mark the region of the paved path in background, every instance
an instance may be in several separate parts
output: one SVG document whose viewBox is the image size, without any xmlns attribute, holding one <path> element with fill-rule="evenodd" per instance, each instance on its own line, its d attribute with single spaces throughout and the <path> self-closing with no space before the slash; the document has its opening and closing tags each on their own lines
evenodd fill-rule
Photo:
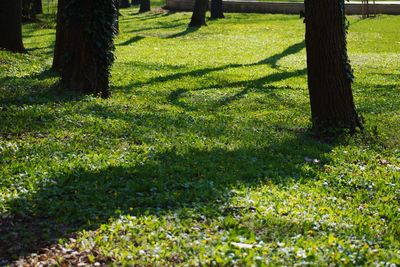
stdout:
<svg viewBox="0 0 400 267">
<path fill-rule="evenodd" d="M 247 13 L 259 13 L 282 14 L 298 14 L 304 10 L 304 2 L 286 2 L 282 1 L 278 2 L 271 2 L 252 0 L 225 0 L 223 3 L 224 12 Z M 400 15 L 400 1 L 380 1 L 373 5 L 371 0 L 370 1 L 369 10 L 371 14 L 385 14 Z M 194 0 L 166 0 L 166 9 L 178 11 L 193 11 Z M 362 1 L 352 1 L 350 2 L 346 2 L 346 13 L 350 15 L 361 15 L 363 12 Z"/>
<path fill-rule="evenodd" d="M 303 4 L 303 2 L 299 1 L 300 2 L 287 1 L 281 0 L 283 1 L 274 1 L 268 2 L 268 1 L 250 0 L 224 0 L 222 1 L 237 2 L 255 2 L 274 3 L 285 3 Z M 392 4 L 396 5 L 400 5 L 400 1 L 376 1 L 375 4 L 379 4 L 380 5 L 385 4 L 392 5 Z M 352 1 L 350 0 L 348 3 L 347 1 L 344 3 L 349 4 L 362 4 L 362 2 L 360 1 Z M 373 4 L 373 0 L 369 0 L 369 4 Z"/>
</svg>

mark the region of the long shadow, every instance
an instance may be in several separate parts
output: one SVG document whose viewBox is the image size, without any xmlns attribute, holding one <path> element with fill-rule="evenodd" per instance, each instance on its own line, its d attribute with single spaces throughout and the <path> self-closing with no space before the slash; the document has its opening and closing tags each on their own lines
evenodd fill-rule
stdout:
<svg viewBox="0 0 400 267">
<path fill-rule="evenodd" d="M 125 31 L 125 33 L 132 33 L 145 31 L 152 30 L 166 29 L 170 29 L 179 27 L 186 24 L 182 23 L 177 23 L 179 24 L 167 25 L 161 25 L 158 27 L 149 27 L 137 29 Z"/>
<path fill-rule="evenodd" d="M 138 86 L 149 85 L 156 83 L 160 83 L 174 80 L 179 79 L 186 77 L 197 77 L 205 75 L 212 72 L 220 71 L 228 69 L 246 67 L 256 66 L 261 65 L 269 65 L 273 68 L 278 68 L 277 62 L 281 59 L 292 54 L 295 54 L 302 50 L 305 46 L 304 40 L 303 41 L 290 46 L 280 53 L 271 56 L 267 58 L 254 63 L 246 64 L 229 64 L 217 67 L 207 68 L 185 72 L 180 73 L 176 73 L 160 77 L 152 78 L 145 82 L 139 82 L 131 84 L 132 87 Z"/>
<path fill-rule="evenodd" d="M 175 38 L 182 37 L 197 31 L 201 28 L 197 27 L 189 27 L 184 30 L 184 31 L 171 35 L 165 38 L 172 39 L 170 38 Z"/>
<path fill-rule="evenodd" d="M 170 11 L 165 11 L 163 12 L 147 14 L 146 15 L 145 17 L 139 18 L 135 17 L 131 18 L 126 18 L 122 17 L 121 21 L 132 21 L 130 20 L 139 21 L 143 21 L 155 19 L 159 19 L 160 18 L 169 16 L 175 13 L 176 12 Z M 133 16 L 141 14 L 141 13 L 134 12 L 130 12 L 129 11 L 128 16 Z"/>
<path fill-rule="evenodd" d="M 63 91 L 58 80 L 58 74 L 50 69 L 46 69 L 41 72 L 22 77 L 14 77 L 8 76 L 0 78 L 0 83 L 2 86 L 1 90 L 0 103 L 2 105 L 15 105 L 19 106 L 27 104 L 43 104 L 51 102 L 64 102 L 75 101 L 80 99 L 84 96 L 78 93 Z"/>
<path fill-rule="evenodd" d="M 277 62 L 284 57 L 289 56 L 287 55 L 295 54 L 299 52 L 303 49 L 305 48 L 305 42 L 303 41 L 298 43 L 297 43 L 290 46 L 283 51 L 267 58 L 256 63 L 253 65 L 262 65 L 266 64 L 272 66 L 270 67 L 276 68 L 278 67 Z"/>
<path fill-rule="evenodd" d="M 303 168 L 305 156 L 320 159 L 329 147 L 322 147 L 301 134 L 281 142 L 274 140 L 267 146 L 244 145 L 232 150 L 220 148 L 202 149 L 191 147 L 184 151 L 178 151 L 173 148 L 160 151 L 141 149 L 136 153 L 137 160 L 92 170 L 85 168 L 62 168 L 55 170 L 45 179 L 38 182 L 36 191 L 12 200 L 4 205 L 11 211 L 0 218 L 0 262 L 10 262 L 17 258 L 39 250 L 61 238 L 65 238 L 79 231 L 98 228 L 102 224 L 121 214 L 132 214 L 138 216 L 149 214 L 161 214 L 186 208 L 200 209 L 207 216 L 211 217 L 220 215 L 221 203 L 229 203 L 231 196 L 230 191 L 232 187 L 241 186 L 253 187 L 266 182 L 282 185 L 292 182 L 307 182 L 314 174 L 307 168 Z M 37 94 L 38 88 L 34 87 L 20 98 L 6 97 L 0 98 L 0 103 L 22 105 L 28 103 L 45 103 L 49 101 L 72 101 L 71 96 L 64 98 L 46 93 L 41 96 Z M 227 86 L 245 87 L 244 90 L 251 90 L 252 87 L 263 88 L 265 83 L 301 75 L 305 70 L 277 73 L 250 82 L 246 81 L 231 83 Z M 55 73 L 45 72 L 27 77 L 25 82 L 38 80 L 42 81 L 52 77 Z M 175 118 L 157 118 L 163 114 L 156 115 L 145 120 L 150 129 L 160 121 L 169 122 Z M 99 114 L 109 118 L 113 117 L 133 121 L 129 116 L 124 119 L 123 114 L 105 110 Z M 186 91 L 179 89 L 171 94 L 171 101 L 179 102 L 179 97 Z M 223 100 L 220 104 L 225 105 L 241 97 L 242 91 L 237 96 Z M 189 74 L 194 75 L 215 71 L 216 67 L 197 71 Z M 0 83 L 16 84 L 12 77 L 5 77 Z M 176 131 L 187 131 L 186 124 Z M 282 53 L 289 53 L 297 49 L 287 49 Z M 235 211 L 226 209 L 221 212 L 228 213 Z M 277 62 L 279 58 L 266 62 Z M 216 69 L 222 69 L 227 66 L 223 66 Z"/>
<path fill-rule="evenodd" d="M 203 87 L 195 90 L 185 89 L 181 88 L 171 92 L 168 98 L 170 102 L 178 106 L 188 109 L 193 109 L 184 103 L 180 102 L 179 99 L 182 95 L 190 91 L 195 91 L 212 90 L 224 88 L 228 87 L 233 88 L 244 88 L 241 91 L 231 96 L 226 97 L 217 102 L 213 108 L 217 108 L 221 106 L 227 105 L 241 98 L 248 93 L 252 91 L 258 91 L 262 92 L 266 90 L 274 90 L 278 89 L 274 86 L 269 85 L 269 84 L 291 78 L 301 76 L 306 74 L 307 69 L 302 69 L 289 72 L 284 72 L 271 74 L 261 78 L 249 81 L 242 81 L 224 84 L 221 84 L 214 86 Z"/>
<path fill-rule="evenodd" d="M 128 40 L 118 44 L 116 45 L 120 46 L 127 46 L 140 41 L 141 40 L 146 38 L 142 36 L 136 36 L 134 37 L 133 37 Z"/>
<path fill-rule="evenodd" d="M 282 143 L 274 142 L 264 147 L 243 147 L 232 150 L 219 149 L 205 150 L 193 148 L 183 153 L 172 149 L 160 152 L 154 151 L 147 153 L 143 159 L 129 165 L 110 166 L 92 171 L 82 168 L 66 170 L 43 181 L 38 186 L 39 190 L 33 194 L 13 200 L 5 204 L 11 209 L 10 213 L 0 219 L 0 261 L 9 262 L 19 257 L 39 250 L 52 243 L 56 243 L 59 238 L 65 238 L 78 231 L 98 228 L 100 224 L 105 223 L 111 218 L 124 214 L 139 216 L 151 214 L 163 214 L 189 208 L 199 209 L 201 214 L 208 217 L 218 216 L 222 213 L 226 215 L 235 211 L 228 208 L 220 211 L 221 203 L 229 203 L 231 196 L 230 191 L 232 187 L 241 186 L 253 187 L 266 182 L 282 185 L 295 181 L 301 183 L 306 181 L 314 175 L 302 167 L 305 156 L 319 158 L 330 147 L 322 148 L 301 135 Z"/>
</svg>

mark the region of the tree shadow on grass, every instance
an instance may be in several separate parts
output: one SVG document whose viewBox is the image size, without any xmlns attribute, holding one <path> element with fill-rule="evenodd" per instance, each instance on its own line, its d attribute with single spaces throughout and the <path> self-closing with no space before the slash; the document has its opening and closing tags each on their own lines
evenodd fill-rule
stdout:
<svg viewBox="0 0 400 267">
<path fill-rule="evenodd" d="M 293 182 L 304 183 L 314 176 L 303 168 L 304 156 L 320 158 L 327 148 L 319 146 L 300 133 L 297 137 L 281 142 L 272 139 L 270 144 L 263 147 L 245 146 L 231 150 L 220 148 L 206 149 L 192 148 L 187 151 L 178 151 L 173 148 L 162 151 L 148 151 L 143 155 L 138 155 L 138 160 L 133 163 L 109 166 L 104 168 L 91 170 L 84 168 L 72 169 L 51 177 L 40 183 L 36 192 L 13 200 L 6 204 L 10 209 L 10 213 L 0 219 L 0 260 L 9 262 L 29 253 L 38 251 L 51 243 L 56 243 L 59 238 L 65 238 L 78 231 L 95 229 L 112 218 L 124 213 L 139 216 L 151 214 L 161 214 L 178 211 L 184 208 L 192 208 L 201 210 L 202 215 L 209 217 L 218 216 L 235 211 L 226 208 L 232 195 L 231 190 L 235 187 L 253 187 L 266 183 L 284 185 Z"/>
<path fill-rule="evenodd" d="M 0 90 L 1 94 L 0 99 L 0 105 L 4 106 L 11 105 L 15 105 L 19 106 L 28 104 L 31 105 L 37 104 L 38 105 L 53 102 L 63 102 L 76 101 L 81 99 L 83 95 L 78 93 L 62 90 L 59 82 L 58 75 L 54 70 L 47 69 L 37 73 L 22 77 L 14 77 L 8 76 L 0 78 Z"/>
<path fill-rule="evenodd" d="M 170 38 L 175 38 L 182 37 L 197 31 L 201 28 L 199 27 L 187 27 L 184 31 L 171 35 L 165 38 L 172 39 Z"/>
<path fill-rule="evenodd" d="M 129 12 L 127 15 L 129 16 L 125 19 L 123 15 L 122 18 L 124 18 L 120 20 L 124 21 L 128 21 L 132 20 L 139 21 L 145 21 L 149 20 L 158 19 L 169 16 L 175 14 L 175 12 L 171 11 L 164 10 L 160 9 L 161 10 L 154 10 L 150 12 L 152 13 L 148 13 L 143 17 L 138 18 L 138 17 L 129 17 L 130 16 L 143 15 L 143 13 L 133 12 L 135 11 Z"/>
<path fill-rule="evenodd" d="M 193 145 L 182 151 L 172 147 L 158 151 L 142 147 L 140 142 L 136 144 L 137 152 L 133 151 L 133 159 L 116 165 L 111 163 L 98 169 L 91 167 L 71 167 L 59 172 L 55 171 L 47 178 L 38 182 L 37 190 L 5 203 L 10 212 L 0 218 L 0 262 L 9 262 L 27 254 L 38 251 L 48 245 L 56 243 L 58 239 L 68 237 L 82 230 L 96 229 L 111 218 L 124 214 L 140 216 L 147 214 L 163 214 L 187 208 L 199 209 L 201 215 L 211 217 L 235 211 L 225 207 L 232 197 L 231 189 L 237 187 L 254 187 L 266 183 L 284 185 L 294 182 L 300 183 L 307 182 L 313 178 L 313 172 L 304 167 L 304 157 L 320 158 L 330 147 L 311 140 L 301 132 L 291 133 L 292 138 L 282 139 L 272 136 L 268 138 L 268 131 L 286 131 L 286 129 L 274 129 L 272 125 L 260 132 L 271 142 L 262 146 L 243 143 L 234 149 L 220 148 L 200 148 Z M 168 133 L 172 128 L 179 133 L 192 132 L 213 138 L 225 133 L 227 129 L 205 129 L 200 131 L 190 128 L 193 123 L 185 119 L 167 118 L 169 115 L 154 113 L 150 116 L 141 119 L 150 132 L 162 121 L 166 124 L 176 122 L 169 127 L 163 126 Z M 240 81 L 227 86 L 245 87 L 243 91 L 232 97 L 221 100 L 220 105 L 225 105 L 239 98 L 253 87 L 263 87 L 265 83 L 281 80 L 303 74 L 304 70 L 273 74 L 254 81 Z M 89 109 L 80 112 L 111 119 L 121 119 L 132 124 L 136 123 L 132 116 L 97 106 L 95 114 Z M 25 94 L 21 99 L 1 98 L 0 103 L 13 103 L 19 105 L 30 103 L 46 103 L 46 101 L 63 101 L 55 97 L 44 101 L 33 89 L 34 95 Z M 184 88 L 170 94 L 170 100 L 179 105 L 179 96 L 184 93 Z M 47 72 L 38 75 L 38 79 L 46 79 L 53 74 Z M 204 74 L 216 70 L 214 68 L 201 70 Z M 268 62 L 277 62 L 279 57 Z M 48 98 L 48 92 L 42 96 Z M 70 96 L 65 101 L 71 101 Z"/>
<path fill-rule="evenodd" d="M 301 41 L 290 46 L 281 52 L 254 63 L 246 64 L 229 64 L 221 66 L 200 69 L 187 72 L 175 73 L 168 75 L 160 77 L 152 78 L 145 82 L 139 82 L 129 85 L 134 87 L 136 86 L 151 85 L 157 83 L 161 83 L 179 79 L 186 77 L 197 77 L 205 75 L 209 73 L 235 68 L 248 67 L 264 65 L 268 65 L 277 70 L 279 66 L 277 64 L 279 60 L 285 57 L 299 52 L 306 47 L 304 41 Z M 283 71 L 282 76 L 286 75 Z"/>
<path fill-rule="evenodd" d="M 116 45 L 120 46 L 127 46 L 140 41 L 141 40 L 146 38 L 142 36 L 136 36 L 134 37 L 133 37 L 129 39 L 128 40 L 118 44 Z"/>
<path fill-rule="evenodd" d="M 223 84 L 219 84 L 215 86 L 210 86 L 192 90 L 180 88 L 170 93 L 168 97 L 169 101 L 175 105 L 179 106 L 183 108 L 193 110 L 194 108 L 179 100 L 184 94 L 192 91 L 196 91 L 213 90 L 225 88 L 241 88 L 240 91 L 232 95 L 225 97 L 214 104 L 212 108 L 213 109 L 228 105 L 235 101 L 239 100 L 250 92 L 265 92 L 266 90 L 270 91 L 280 89 L 276 87 L 271 85 L 271 83 L 282 81 L 286 79 L 302 76 L 306 74 L 307 69 L 302 69 L 289 72 L 284 72 L 274 73 L 258 79 L 247 81 L 242 81 L 230 83 Z"/>
<path fill-rule="evenodd" d="M 305 41 L 301 41 L 303 42 L 296 43 L 290 46 L 280 53 L 278 53 L 269 57 L 254 64 L 255 65 L 269 65 L 273 68 L 277 68 L 278 67 L 277 62 L 281 59 L 289 55 L 295 54 L 299 52 L 303 49 L 305 48 Z"/>
</svg>

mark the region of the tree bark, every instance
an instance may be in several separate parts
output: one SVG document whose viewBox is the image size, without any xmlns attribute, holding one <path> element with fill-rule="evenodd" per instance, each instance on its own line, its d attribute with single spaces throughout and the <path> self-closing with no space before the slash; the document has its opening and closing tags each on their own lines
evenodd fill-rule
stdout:
<svg viewBox="0 0 400 267">
<path fill-rule="evenodd" d="M 16 52 L 25 52 L 22 40 L 22 15 L 21 17 L 22 4 L 21 0 L 1 0 L 0 3 L 0 49 L 5 49 L 9 51 Z"/>
<path fill-rule="evenodd" d="M 68 3 L 68 0 L 58 0 L 57 13 L 56 35 L 56 38 L 54 52 L 53 62 L 52 66 L 53 70 L 61 71 L 62 65 L 62 60 L 64 54 L 65 56 L 66 36 L 64 26 L 66 18 L 65 17 L 65 6 L 67 1 Z"/>
<path fill-rule="evenodd" d="M 42 0 L 34 0 L 32 9 L 34 14 L 42 14 L 43 12 Z"/>
<path fill-rule="evenodd" d="M 225 18 L 224 14 L 223 13 L 223 4 L 222 0 L 211 0 L 211 19 L 214 19 Z"/>
<path fill-rule="evenodd" d="M 36 0 L 22 0 L 22 16 L 23 22 L 35 22 L 37 21 L 36 16 L 36 8 L 37 8 L 36 3 L 37 5 Z"/>
<path fill-rule="evenodd" d="M 129 8 L 130 6 L 129 0 L 120 0 L 119 7 L 122 8 Z"/>
<path fill-rule="evenodd" d="M 42 1 L 40 0 L 22 0 L 22 16 L 23 22 L 36 22 L 38 21 L 36 17 L 37 14 L 42 14 L 43 12 L 42 5 Z"/>
<path fill-rule="evenodd" d="M 332 130 L 337 130 L 348 129 L 353 132 L 358 127 L 362 128 L 362 125 L 355 109 L 351 87 L 353 76 L 347 53 L 346 32 L 344 6 L 344 0 L 305 0 L 306 45 L 308 73 L 308 83 L 310 98 L 313 128 L 316 132 L 323 133 L 327 133 Z"/>
<path fill-rule="evenodd" d="M 206 12 L 208 8 L 208 0 L 195 0 L 194 8 L 192 16 L 191 21 L 189 24 L 190 27 L 197 27 L 206 26 Z"/>
<path fill-rule="evenodd" d="M 140 6 L 139 13 L 142 13 L 147 12 L 151 10 L 150 0 L 140 0 Z"/>
<path fill-rule="evenodd" d="M 115 0 L 81 0 L 77 1 L 63 0 L 62 11 L 57 22 L 62 24 L 57 26 L 57 30 L 62 29 L 62 33 L 58 33 L 57 37 L 61 36 L 64 43 L 59 51 L 59 68 L 61 72 L 61 81 L 64 88 L 68 90 L 76 91 L 87 94 L 93 94 L 105 97 L 110 96 L 109 85 L 109 73 L 113 59 L 112 49 L 114 49 L 113 40 L 115 32 L 117 13 L 117 5 Z"/>
<path fill-rule="evenodd" d="M 131 5 L 140 5 L 140 0 L 132 0 L 131 3 Z"/>
</svg>

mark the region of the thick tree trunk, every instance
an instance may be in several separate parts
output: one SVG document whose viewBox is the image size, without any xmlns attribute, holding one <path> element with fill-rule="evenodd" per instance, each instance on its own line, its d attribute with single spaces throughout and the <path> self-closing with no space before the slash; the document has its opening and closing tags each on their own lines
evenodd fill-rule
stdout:
<svg viewBox="0 0 400 267">
<path fill-rule="evenodd" d="M 35 4 L 36 0 L 22 0 L 22 18 L 24 22 L 35 22 L 37 21 L 36 16 Z"/>
<path fill-rule="evenodd" d="M 122 8 L 126 8 L 130 7 L 130 5 L 129 0 L 120 0 L 119 7 Z"/>
<path fill-rule="evenodd" d="M 150 0 L 140 0 L 140 6 L 139 13 L 142 13 L 147 12 L 151 10 Z"/>
<path fill-rule="evenodd" d="M 43 12 L 42 5 L 42 1 L 40 0 L 22 0 L 22 16 L 23 22 L 36 22 L 38 21 L 36 17 L 37 14 L 42 14 Z"/>
<path fill-rule="evenodd" d="M 54 70 L 61 71 L 62 65 L 62 59 L 65 54 L 66 39 L 65 28 L 64 30 L 65 12 L 65 6 L 67 1 L 68 3 L 68 0 L 58 0 L 57 13 L 56 35 L 56 38 L 54 52 L 53 63 L 52 67 Z"/>
<path fill-rule="evenodd" d="M 140 0 L 132 0 L 131 3 L 131 5 L 140 5 Z"/>
<path fill-rule="evenodd" d="M 222 0 L 211 0 L 211 19 L 214 19 L 225 18 L 224 14 L 223 13 L 223 4 Z"/>
<path fill-rule="evenodd" d="M 206 12 L 208 8 L 208 0 L 195 0 L 195 3 L 193 12 L 192 16 L 191 21 L 189 24 L 190 27 L 199 27 L 207 25 L 206 22 Z"/>
<path fill-rule="evenodd" d="M 34 14 L 42 14 L 43 12 L 42 0 L 34 0 L 33 3 L 33 5 L 32 10 Z"/>
<path fill-rule="evenodd" d="M 0 0 L 0 49 L 4 49 L 15 52 L 26 52 L 23 46 L 22 37 L 22 18 L 21 16 L 22 4 L 21 0 Z"/>
<path fill-rule="evenodd" d="M 68 90 L 77 91 L 82 93 L 99 95 L 106 98 L 110 95 L 109 88 L 109 73 L 113 59 L 112 51 L 114 47 L 113 43 L 113 39 L 115 32 L 117 13 L 117 3 L 113 0 L 83 0 L 77 1 L 67 0 L 63 0 L 63 5 L 62 16 L 59 16 L 58 21 L 62 25 L 57 26 L 57 30 L 61 28 L 63 33 L 56 36 L 62 36 L 64 43 L 60 51 L 60 59 L 61 80 L 64 87 Z"/>
<path fill-rule="evenodd" d="M 353 76 L 347 55 L 344 7 L 344 0 L 305 0 L 306 43 L 308 74 L 308 84 L 310 97 L 313 127 L 314 130 L 321 133 L 336 129 L 348 129 L 352 131 L 361 126 L 360 120 L 356 112 L 354 104 L 351 86 Z"/>
</svg>

